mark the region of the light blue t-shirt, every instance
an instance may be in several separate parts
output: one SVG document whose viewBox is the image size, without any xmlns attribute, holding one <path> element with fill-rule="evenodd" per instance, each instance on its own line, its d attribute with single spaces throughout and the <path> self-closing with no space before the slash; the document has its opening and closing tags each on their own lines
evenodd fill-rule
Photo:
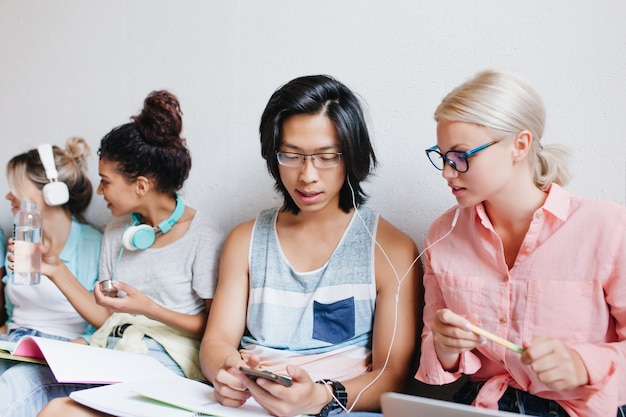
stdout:
<svg viewBox="0 0 626 417">
<path fill-rule="evenodd" d="M 5 304 L 8 316 L 7 324 L 10 330 L 17 328 L 33 329 L 48 334 L 60 336 L 67 338 L 74 338 L 86 333 L 93 333 L 94 329 L 78 314 L 55 284 L 43 275 L 40 284 L 31 286 L 14 285 L 11 281 L 12 270 L 7 269 L 7 273 L 3 280 L 5 287 Z M 102 233 L 91 226 L 72 219 L 69 236 L 59 256 L 67 266 L 70 271 L 86 290 L 92 291 L 98 276 L 98 271 Z"/>
<path fill-rule="evenodd" d="M 0 229 L 0 268 L 4 267 L 5 265 L 6 249 L 6 245 L 7 243 L 5 234 L 3 229 L 1 227 Z"/>
</svg>

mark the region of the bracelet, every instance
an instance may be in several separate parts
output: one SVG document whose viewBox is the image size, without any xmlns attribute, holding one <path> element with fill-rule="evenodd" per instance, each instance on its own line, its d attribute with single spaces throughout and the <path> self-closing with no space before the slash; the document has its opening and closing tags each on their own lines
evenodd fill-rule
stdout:
<svg viewBox="0 0 626 417">
<path fill-rule="evenodd" d="M 328 416 L 341 413 L 347 405 L 348 399 L 347 391 L 341 382 L 323 379 L 315 382 L 321 384 L 328 385 L 332 385 L 332 390 L 333 398 L 329 403 L 325 405 L 319 413 L 314 416 L 316 417 L 328 417 Z"/>
</svg>

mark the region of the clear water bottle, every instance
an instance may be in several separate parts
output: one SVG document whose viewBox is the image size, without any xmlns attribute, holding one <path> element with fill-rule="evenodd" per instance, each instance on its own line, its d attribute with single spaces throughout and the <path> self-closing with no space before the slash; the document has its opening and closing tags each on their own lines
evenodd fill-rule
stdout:
<svg viewBox="0 0 626 417">
<path fill-rule="evenodd" d="M 14 266 L 12 279 L 14 284 L 23 285 L 34 285 L 40 283 L 41 253 L 37 249 L 37 245 L 41 243 L 42 235 L 42 217 L 35 202 L 27 201 L 21 201 L 20 210 L 16 213 L 14 223 Z"/>
</svg>

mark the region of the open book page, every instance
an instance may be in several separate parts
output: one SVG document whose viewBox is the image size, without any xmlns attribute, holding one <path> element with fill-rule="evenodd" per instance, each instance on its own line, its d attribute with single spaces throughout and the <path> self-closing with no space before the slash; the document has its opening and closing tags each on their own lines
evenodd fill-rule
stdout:
<svg viewBox="0 0 626 417">
<path fill-rule="evenodd" d="M 17 344 L 13 342 L 4 341 L 0 340 L 0 351 L 4 351 L 10 353 L 12 353 L 14 350 Z"/>
<path fill-rule="evenodd" d="M 130 389 L 143 396 L 195 412 L 203 414 L 225 417 L 243 417 L 266 416 L 270 415 L 252 398 L 248 399 L 241 407 L 236 408 L 223 406 L 216 401 L 212 387 L 204 383 L 174 375 L 174 378 L 169 377 L 168 381 L 136 381 L 128 383 Z"/>
<path fill-rule="evenodd" d="M 30 336 L 25 336 L 19 340 L 13 352 L 14 355 L 44 358 L 59 383 L 83 383 L 106 384 L 129 381 L 148 377 L 159 378 L 173 373 L 151 356 L 102 348 L 45 338 Z"/>
<path fill-rule="evenodd" d="M 99 411 L 124 417 L 173 416 L 183 416 L 206 415 L 224 417 L 266 417 L 270 415 L 252 398 L 239 408 L 235 408 L 223 406 L 215 400 L 212 387 L 204 383 L 188 379 L 173 374 L 163 379 L 145 379 L 73 392 L 70 396 L 73 400 Z"/>
<path fill-rule="evenodd" d="M 18 361 L 37 363 L 41 364 L 45 364 L 47 362 L 39 355 L 38 357 L 24 356 L 18 355 L 13 353 L 18 343 L 4 341 L 0 341 L 0 359 L 6 359 Z"/>
</svg>

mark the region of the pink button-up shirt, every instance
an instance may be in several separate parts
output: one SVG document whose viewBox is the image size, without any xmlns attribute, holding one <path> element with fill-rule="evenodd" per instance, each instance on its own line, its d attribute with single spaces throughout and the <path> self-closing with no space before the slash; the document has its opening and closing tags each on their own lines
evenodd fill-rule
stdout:
<svg viewBox="0 0 626 417">
<path fill-rule="evenodd" d="M 508 386 L 523 390 L 543 398 L 556 400 L 571 416 L 615 416 L 619 405 L 626 403 L 626 208 L 615 203 L 593 200 L 571 195 L 557 185 L 552 185 L 545 205 L 536 211 L 513 266 L 509 271 L 505 260 L 503 246 L 481 204 L 470 208 L 462 208 L 453 232 L 426 252 L 424 284 L 425 288 L 424 327 L 421 362 L 415 378 L 425 383 L 439 385 L 452 382 L 465 373 L 474 381 L 486 381 L 473 405 L 497 409 L 497 402 Z M 494 343 L 489 343 L 462 355 L 458 372 L 445 372 L 437 358 L 429 326 L 437 310 L 447 308 L 458 314 L 476 313 L 480 318 L 478 326 L 520 345 L 536 336 L 549 336 L 558 338 L 579 354 L 589 373 L 589 384 L 570 390 L 555 391 L 542 384 L 530 367 L 521 363 L 520 355 Z M 424 243 L 426 248 L 449 231 L 454 214 L 453 208 L 434 222 Z"/>
</svg>

